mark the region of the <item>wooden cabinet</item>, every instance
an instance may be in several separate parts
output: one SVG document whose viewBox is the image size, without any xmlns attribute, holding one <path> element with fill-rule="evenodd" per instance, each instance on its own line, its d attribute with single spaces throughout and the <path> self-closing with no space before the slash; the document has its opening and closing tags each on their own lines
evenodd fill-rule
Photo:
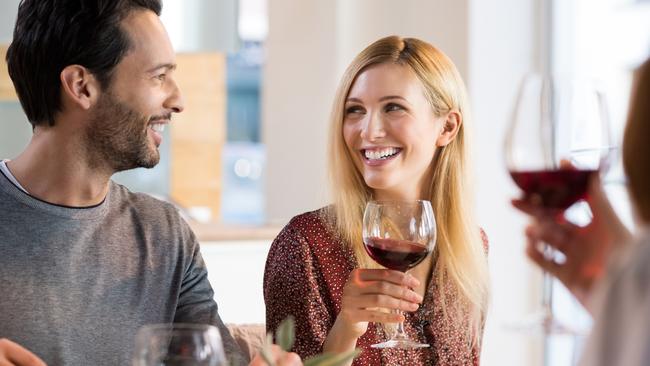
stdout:
<svg viewBox="0 0 650 366">
<path fill-rule="evenodd" d="M 17 98 L 13 84 L 8 74 L 6 60 L 5 62 L 7 47 L 7 45 L 0 45 L 0 58 L 1 56 L 0 65 L 0 101 L 17 101 Z"/>
<path fill-rule="evenodd" d="M 222 170 L 221 153 L 226 137 L 226 71 L 225 55 L 214 53 L 190 53 L 177 55 L 177 65 L 176 78 L 185 100 L 185 111 L 173 117 L 171 132 L 171 171 L 170 194 L 173 199 L 185 207 L 202 206 L 210 208 L 213 221 L 219 217 L 220 195 L 222 189 L 221 168 Z"/>
</svg>

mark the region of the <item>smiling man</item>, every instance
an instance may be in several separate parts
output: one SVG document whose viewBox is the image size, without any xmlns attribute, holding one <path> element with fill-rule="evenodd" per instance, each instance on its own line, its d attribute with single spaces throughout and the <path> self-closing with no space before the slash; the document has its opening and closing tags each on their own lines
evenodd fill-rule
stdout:
<svg viewBox="0 0 650 366">
<path fill-rule="evenodd" d="M 196 238 L 173 206 L 144 195 L 132 193 L 109 179 L 115 172 L 140 167 L 150 168 L 158 164 L 161 133 L 174 114 L 183 111 L 183 100 L 174 78 L 175 56 L 167 34 L 159 19 L 161 3 L 155 0 L 23 0 L 20 5 L 13 40 L 7 52 L 8 69 L 26 115 L 33 127 L 33 137 L 23 152 L 13 159 L 0 162 L 0 365 L 42 365 L 44 361 L 52 365 L 126 365 L 130 363 L 135 333 L 143 324 L 181 322 L 214 324 L 220 329 L 227 355 L 233 366 L 245 363 L 238 348 L 220 319 Z M 277 356 L 296 363 L 296 355 L 277 352 Z"/>
</svg>

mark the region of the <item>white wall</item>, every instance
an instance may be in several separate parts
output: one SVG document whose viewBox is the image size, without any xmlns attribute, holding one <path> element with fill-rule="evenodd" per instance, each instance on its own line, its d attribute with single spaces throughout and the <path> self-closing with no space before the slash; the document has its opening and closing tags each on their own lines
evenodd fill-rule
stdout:
<svg viewBox="0 0 650 366">
<path fill-rule="evenodd" d="M 0 4 L 0 44 L 7 44 L 12 41 L 13 35 L 13 30 L 16 18 L 19 0 L 3 0 Z"/>
<path fill-rule="evenodd" d="M 267 58 L 263 72 L 262 95 L 262 136 L 267 149 L 266 205 L 269 221 L 285 221 L 296 214 L 322 206 L 326 200 L 325 144 L 327 131 L 326 125 L 337 79 L 336 67 L 336 7 L 334 1 L 299 0 L 272 0 L 269 7 L 269 32 L 266 44 Z"/>
<path fill-rule="evenodd" d="M 161 20 L 165 25 L 175 52 L 204 52 L 209 51 L 232 52 L 236 50 L 239 42 L 237 30 L 237 0 L 164 0 Z"/>
<path fill-rule="evenodd" d="M 249 241 L 201 242 L 201 253 L 208 269 L 208 277 L 215 293 L 215 299 L 219 307 L 219 313 L 224 323 L 249 324 L 265 324 L 265 308 L 263 294 L 263 280 L 264 268 L 271 240 L 255 240 Z"/>
<path fill-rule="evenodd" d="M 398 2 L 393 0 L 338 0 L 338 20 L 337 25 L 340 74 L 352 59 L 366 46 L 381 37 L 395 34 L 406 37 L 413 36 L 423 39 L 435 45 L 441 49 L 454 60 L 457 67 L 463 75 L 467 76 L 468 54 L 468 0 L 451 1 L 447 0 L 403 0 Z"/>
<path fill-rule="evenodd" d="M 540 52 L 539 31 L 539 0 L 458 1 L 454 0 L 340 0 L 334 1 L 272 0 L 270 10 L 267 67 L 265 71 L 263 102 L 263 137 L 268 149 L 267 212 L 271 220 L 284 221 L 296 214 L 326 203 L 326 135 L 329 110 L 338 78 L 351 59 L 364 47 L 377 38 L 390 34 L 418 37 L 437 45 L 453 59 L 467 83 L 474 112 L 478 219 L 490 238 L 490 266 L 492 278 L 492 306 L 487 323 L 482 365 L 541 365 L 540 340 L 508 332 L 504 325 L 524 316 L 535 308 L 538 274 L 524 259 L 522 233 L 524 221 L 509 205 L 509 199 L 519 194 L 506 174 L 501 147 L 518 79 L 524 72 L 537 67 Z"/>
<path fill-rule="evenodd" d="M 269 7 L 269 32 L 266 44 L 267 53 L 262 90 L 262 136 L 267 148 L 266 205 L 268 220 L 284 222 L 298 213 L 317 208 L 327 203 L 326 148 L 329 112 L 338 81 L 346 66 L 359 51 L 376 39 L 393 34 L 418 37 L 437 45 L 453 59 L 463 75 L 467 75 L 468 55 L 468 20 L 467 1 L 437 0 L 433 1 L 413 0 L 394 1 L 390 0 L 347 0 L 323 1 L 273 0 Z"/>
<path fill-rule="evenodd" d="M 539 274 L 524 257 L 523 218 L 509 204 L 509 199 L 516 197 L 519 193 L 505 170 L 502 144 L 519 80 L 524 73 L 539 67 L 539 18 L 541 14 L 537 1 L 503 0 L 486 2 L 478 0 L 472 2 L 470 13 L 469 76 L 468 87 L 474 114 L 475 130 L 475 172 L 477 179 L 477 202 L 478 216 L 491 241 L 489 258 L 492 280 L 492 302 L 486 328 L 483 358 L 484 365 L 542 365 L 541 339 L 510 332 L 504 329 L 507 323 L 520 319 L 537 309 L 540 289 L 536 286 Z"/>
</svg>

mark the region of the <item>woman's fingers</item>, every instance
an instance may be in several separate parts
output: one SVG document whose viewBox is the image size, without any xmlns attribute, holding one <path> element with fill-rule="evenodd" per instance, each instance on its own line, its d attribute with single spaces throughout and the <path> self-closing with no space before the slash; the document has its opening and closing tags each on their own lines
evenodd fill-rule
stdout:
<svg viewBox="0 0 650 366">
<path fill-rule="evenodd" d="M 529 239 L 526 248 L 526 253 L 529 258 L 540 267 L 545 271 L 550 273 L 561 280 L 563 280 L 561 273 L 563 267 L 557 263 L 553 259 L 548 258 L 544 255 L 543 251 L 540 251 L 539 247 L 541 243 L 535 240 Z"/>
<path fill-rule="evenodd" d="M 284 366 L 289 366 L 296 365 L 294 366 L 302 365 L 302 362 L 300 357 L 298 354 L 290 352 L 285 352 L 284 356 L 280 361 L 279 365 Z"/>
<path fill-rule="evenodd" d="M 538 205 L 533 204 L 523 199 L 514 199 L 510 202 L 515 208 L 531 216 L 535 217 L 539 217 L 544 215 L 545 210 Z"/>
<path fill-rule="evenodd" d="M 359 308 L 372 308 L 376 307 L 383 308 L 394 309 L 411 312 L 417 310 L 419 306 L 417 301 L 415 302 L 381 294 L 367 294 L 356 297 L 352 304 Z"/>
<path fill-rule="evenodd" d="M 412 276 L 401 272 L 381 269 L 376 270 L 372 269 L 358 269 L 353 271 L 348 282 L 344 288 L 343 307 L 348 310 L 355 311 L 362 311 L 368 309 L 378 308 L 395 309 L 405 311 L 415 311 L 424 298 L 407 286 L 417 286 L 420 282 Z"/>
<path fill-rule="evenodd" d="M 394 270 L 380 269 L 357 269 L 353 271 L 352 276 L 354 280 L 362 282 L 371 281 L 383 281 L 392 283 L 398 285 L 413 288 L 417 287 L 420 283 L 416 278 L 409 274 Z"/>
<path fill-rule="evenodd" d="M 416 303 L 422 302 L 422 297 L 411 289 L 407 287 L 396 285 L 392 283 L 383 281 L 371 281 L 366 283 L 361 287 L 357 289 L 360 294 L 377 295 L 386 295 L 398 299 L 400 299 Z"/>
<path fill-rule="evenodd" d="M 376 305 L 381 306 L 391 305 L 396 308 L 397 301 L 405 301 L 411 303 L 421 303 L 423 298 L 410 288 L 419 285 L 419 281 L 410 275 L 396 271 L 386 270 L 378 270 L 358 269 L 353 272 L 349 281 L 344 290 L 344 294 L 360 297 L 365 297 L 363 305 L 368 306 Z"/>
<path fill-rule="evenodd" d="M 526 236 L 531 240 L 539 242 L 543 242 L 566 255 L 571 248 L 570 242 L 572 233 L 576 228 L 571 223 L 559 223 L 548 220 L 541 221 L 538 221 L 526 227 L 525 232 Z"/>
<path fill-rule="evenodd" d="M 374 309 L 361 309 L 355 312 L 352 316 L 352 320 L 358 322 L 364 322 L 387 323 L 396 323 L 401 322 L 405 320 L 405 318 L 402 314 L 398 314 L 393 312 L 384 311 L 378 308 Z"/>
</svg>

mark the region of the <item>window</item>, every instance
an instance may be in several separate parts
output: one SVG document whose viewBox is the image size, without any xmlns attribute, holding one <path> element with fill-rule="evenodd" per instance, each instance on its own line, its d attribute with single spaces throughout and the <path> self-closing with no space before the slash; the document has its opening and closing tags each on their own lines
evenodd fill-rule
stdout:
<svg viewBox="0 0 650 366">
<path fill-rule="evenodd" d="M 239 0 L 238 34 L 241 40 L 241 47 L 237 52 L 229 54 L 227 58 L 227 140 L 223 150 L 222 170 L 223 184 L 221 207 L 221 221 L 225 223 L 246 224 L 261 224 L 265 222 L 264 205 L 264 181 L 265 149 L 261 141 L 260 130 L 262 69 L 264 58 L 264 43 L 268 26 L 266 0 Z"/>
<path fill-rule="evenodd" d="M 557 72 L 574 74 L 578 73 L 595 78 L 604 84 L 607 95 L 613 132 L 616 139 L 620 141 L 627 114 L 629 93 L 633 70 L 650 55 L 650 27 L 647 22 L 650 17 L 650 1 L 614 0 L 557 0 L 553 2 L 550 42 L 551 69 Z M 605 180 L 605 187 L 615 208 L 626 224 L 632 226 L 631 210 L 625 187 L 625 180 L 619 154 Z M 546 365 L 573 365 L 577 361 L 584 338 L 549 337 L 546 344 Z M 554 293 L 554 311 L 558 317 L 580 327 L 589 327 L 589 317 L 562 286 L 556 286 Z"/>
</svg>

